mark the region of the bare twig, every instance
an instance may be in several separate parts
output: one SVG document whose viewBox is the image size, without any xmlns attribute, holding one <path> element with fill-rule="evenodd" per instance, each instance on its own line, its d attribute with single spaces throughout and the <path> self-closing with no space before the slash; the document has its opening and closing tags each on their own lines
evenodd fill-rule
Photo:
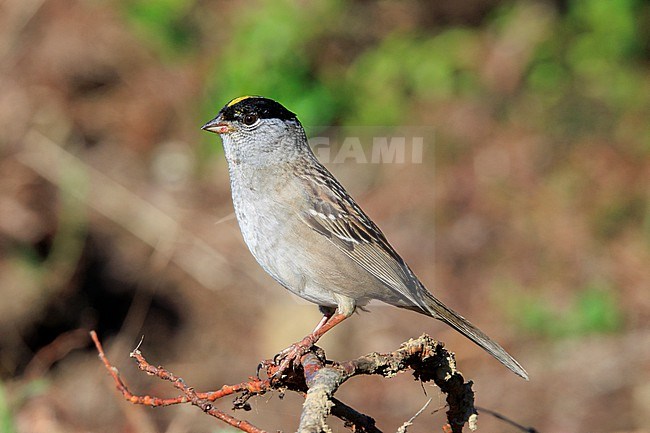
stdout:
<svg viewBox="0 0 650 433">
<path fill-rule="evenodd" d="M 249 382 L 231 386 L 224 386 L 221 390 L 208 393 L 198 393 L 184 383 L 183 379 L 177 376 L 160 366 L 156 367 L 148 363 L 139 350 L 134 350 L 130 356 L 136 359 L 139 368 L 149 374 L 170 382 L 184 394 L 178 397 L 165 399 L 146 395 L 138 396 L 131 393 L 120 377 L 117 369 L 110 364 L 106 357 L 102 346 L 95 331 L 91 331 L 91 337 L 98 351 L 100 359 L 113 378 L 118 389 L 126 400 L 134 404 L 142 404 L 154 407 L 165 406 L 182 403 L 190 403 L 198 407 L 206 413 L 232 426 L 249 433 L 266 433 L 244 420 L 239 420 L 215 408 L 210 402 L 227 395 L 241 391 L 256 392 L 260 393 L 264 391 L 264 382 L 254 378 Z"/>
<path fill-rule="evenodd" d="M 404 342 L 398 350 L 388 354 L 371 353 L 351 361 L 325 366 L 323 359 L 313 352 L 308 353 L 302 357 L 305 380 L 309 389 L 301 417 L 299 432 L 321 432 L 331 409 L 331 397 L 342 384 L 350 378 L 357 375 L 377 374 L 389 378 L 406 369 L 412 369 L 415 378 L 425 382 L 433 380 L 443 392 L 447 394 L 447 403 L 449 407 L 447 417 L 451 431 L 455 433 L 462 432 L 463 425 L 468 424 L 472 431 L 476 428 L 476 411 L 473 406 L 474 396 L 470 382 L 465 382 L 461 374 L 456 370 L 454 357 L 443 346 L 426 335 Z"/>
<path fill-rule="evenodd" d="M 327 417 L 331 414 L 343 420 L 346 426 L 353 432 L 380 433 L 373 418 L 360 413 L 334 398 L 334 394 L 341 385 L 354 376 L 375 374 L 389 378 L 409 368 L 416 379 L 425 382 L 433 380 L 447 396 L 447 418 L 449 423 L 444 430 L 459 433 L 466 423 L 473 431 L 476 427 L 476 411 L 473 405 L 473 393 L 470 382 L 466 382 L 456 369 L 453 355 L 446 351 L 443 346 L 426 335 L 404 342 L 398 350 L 387 354 L 372 353 L 350 361 L 335 363 L 326 360 L 324 352 L 315 346 L 302 357 L 299 365 L 280 379 L 263 379 L 251 377 L 249 381 L 234 385 L 224 385 L 220 390 L 209 392 L 197 392 L 176 375 L 161 366 L 152 366 L 137 348 L 129 355 L 135 359 L 140 370 L 169 382 L 182 393 L 178 397 L 166 398 L 131 393 L 121 378 L 117 369 L 110 364 L 94 330 L 91 334 L 101 360 L 125 399 L 131 403 L 156 407 L 185 403 L 189 403 L 198 407 L 208 414 L 246 432 L 253 433 L 263 433 L 260 429 L 247 422 L 233 417 L 215 408 L 211 403 L 228 395 L 239 394 L 234 408 L 248 408 L 248 398 L 273 390 L 283 391 L 288 390 L 300 393 L 305 397 L 298 433 L 320 433 L 330 430 L 326 423 Z M 276 372 L 278 366 L 266 361 L 263 365 L 269 378 Z M 426 405 L 415 416 L 401 427 L 402 432 L 425 409 Z"/>
<path fill-rule="evenodd" d="M 403 425 L 398 428 L 397 433 L 407 433 L 407 428 L 412 425 L 414 420 L 428 407 L 432 400 L 431 397 L 423 406 L 420 410 L 413 415 L 409 420 L 404 422 Z"/>
<path fill-rule="evenodd" d="M 477 411 L 484 412 L 510 425 L 515 427 L 525 433 L 538 433 L 538 430 L 533 427 L 527 427 L 522 425 L 495 411 L 486 408 L 480 407 L 476 407 Z"/>
</svg>

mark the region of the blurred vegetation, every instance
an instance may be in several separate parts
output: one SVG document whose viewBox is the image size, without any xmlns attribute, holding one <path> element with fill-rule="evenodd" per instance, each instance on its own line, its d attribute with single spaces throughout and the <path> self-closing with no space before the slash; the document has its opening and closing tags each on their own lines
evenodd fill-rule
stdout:
<svg viewBox="0 0 650 433">
<path fill-rule="evenodd" d="M 551 339 L 578 337 L 591 334 L 614 333 L 622 330 L 624 314 L 619 304 L 615 289 L 612 285 L 602 281 L 593 281 L 583 288 L 576 291 L 570 304 L 563 308 L 553 299 L 551 294 L 536 296 L 532 294 L 525 295 L 526 291 L 520 287 L 515 290 L 515 286 L 502 282 L 501 287 L 495 290 L 500 291 L 501 301 L 507 305 L 514 320 L 519 323 L 523 331 L 529 333 Z M 509 287 L 504 293 L 504 287 Z"/>
<path fill-rule="evenodd" d="M 9 407 L 9 403 L 6 394 L 4 385 L 0 381 L 0 432 L 5 433 L 14 433 L 16 430 L 14 426 L 14 422 L 11 408 Z"/>
<path fill-rule="evenodd" d="M 61 409 L 59 390 L 68 383 L 76 399 L 87 401 L 76 389 L 88 380 L 67 353 L 81 353 L 87 338 L 53 343 L 68 331 L 93 327 L 108 340 L 117 335 L 129 342 L 146 333 L 149 350 L 158 347 L 170 358 L 183 359 L 188 349 L 211 362 L 188 368 L 210 383 L 245 378 L 248 366 L 289 341 L 288 333 L 304 326 L 303 317 L 269 336 L 286 310 L 278 293 L 244 248 L 235 223 L 227 218 L 232 209 L 218 139 L 197 129 L 233 97 L 256 93 L 279 100 L 298 115 L 312 135 L 323 128 L 361 137 L 360 131 L 420 131 L 426 146 L 423 164 L 342 166 L 335 169 L 379 224 L 424 281 L 477 324 L 491 323 L 509 347 L 539 374 L 522 399 L 517 392 L 493 396 L 517 414 L 524 399 L 541 430 L 592 431 L 593 415 L 616 426 L 602 431 L 633 431 L 626 422 L 647 408 L 647 380 L 639 376 L 648 358 L 638 341 L 648 337 L 650 258 L 650 3 L 643 0 L 425 1 L 121 0 L 110 2 L 8 0 L 3 7 L 8 24 L 0 27 L 0 52 L 8 57 L 0 71 L 0 169 L 5 180 L 0 189 L 0 281 L 5 301 L 0 308 L 0 412 L 0 431 L 12 432 L 41 407 Z M 409 317 L 376 325 L 378 314 L 346 324 L 344 338 L 325 343 L 343 352 L 375 347 L 413 332 Z M 583 427 L 576 428 L 578 410 L 555 422 L 557 395 L 573 387 L 585 387 L 593 405 L 584 411 Z M 561 364 L 582 359 L 622 364 L 620 389 L 590 382 L 583 364 Z M 94 411 L 75 404 L 72 425 L 82 414 L 109 431 L 123 419 L 97 399 Z M 34 391 L 26 367 L 45 348 L 46 362 L 38 372 L 57 385 Z M 548 343 L 567 340 L 579 350 L 564 359 L 549 360 Z M 383 392 L 371 385 L 359 398 L 374 397 L 377 411 L 391 417 Z M 601 405 L 612 397 L 623 407 L 614 418 Z M 473 362 L 497 382 L 501 377 L 480 360 Z M 73 155 L 79 165 L 53 158 L 62 150 Z M 90 368 L 97 370 L 95 352 L 91 353 Z M 11 416 L 16 407 L 31 415 Z M 92 431 L 82 428 L 43 431 Z M 256 349 L 240 345 L 250 339 Z"/>
<path fill-rule="evenodd" d="M 195 5 L 196 1 L 174 0 L 130 0 L 122 4 L 124 14 L 137 33 L 166 59 L 170 61 L 178 61 L 180 57 L 195 55 L 198 38 L 195 22 L 191 13 Z"/>
<path fill-rule="evenodd" d="M 208 84 L 210 90 L 204 104 L 207 118 L 234 95 L 259 94 L 280 100 L 298 114 L 305 125 L 382 125 L 417 124 L 422 121 L 414 110 L 421 106 L 455 98 L 469 98 L 492 104 L 494 109 L 504 108 L 507 116 L 527 119 L 531 125 L 546 128 L 559 139 L 579 140 L 584 134 L 601 133 L 629 142 L 630 152 L 642 157 L 650 154 L 650 122 L 644 121 L 650 114 L 650 84 L 644 70 L 650 51 L 650 6 L 641 0 L 572 0 L 558 13 L 546 4 L 525 2 L 505 3 L 487 16 L 485 25 L 478 27 L 460 26 L 396 29 L 381 38 L 366 30 L 364 35 L 354 35 L 355 4 L 341 1 L 305 2 L 259 0 L 239 7 L 236 21 L 226 24 L 222 17 L 214 17 L 210 24 L 222 23 L 230 34 L 227 43 L 215 47 L 214 63 Z M 155 2 L 144 0 L 123 0 L 123 11 L 138 32 L 164 59 L 191 56 L 197 53 L 197 2 L 174 0 Z M 509 100 L 490 97 L 494 90 L 480 74 L 485 59 L 485 37 L 532 37 L 533 51 L 524 61 L 521 81 L 514 84 Z M 331 49 L 347 51 L 338 62 L 321 62 Z M 517 40 L 509 40 L 513 50 L 519 49 Z"/>
<path fill-rule="evenodd" d="M 318 71 L 315 66 L 319 58 L 317 47 L 312 47 L 315 41 L 324 36 L 327 29 L 332 27 L 343 11 L 339 1 L 301 3 L 288 0 L 265 0 L 256 3 L 239 15 L 240 19 L 233 26 L 229 42 L 217 58 L 210 86 L 215 90 L 209 97 L 211 114 L 214 114 L 214 101 L 224 100 L 223 95 L 234 95 L 257 94 L 284 101 L 286 105 L 299 114 L 306 124 L 329 124 L 340 107 L 336 104 L 345 94 L 335 89 L 339 82 L 328 80 L 328 71 L 324 64 Z"/>
<path fill-rule="evenodd" d="M 204 105 L 206 120 L 218 110 L 218 105 L 237 95 L 258 94 L 278 99 L 296 112 L 305 125 L 415 125 L 425 123 L 427 107 L 458 99 L 478 102 L 506 122 L 522 123 L 541 130 L 554 141 L 546 178 L 568 202 L 575 202 L 589 186 L 562 157 L 586 137 L 609 137 L 612 146 L 633 157 L 650 157 L 650 81 L 646 70 L 650 51 L 650 33 L 646 30 L 650 21 L 650 4 L 639 0 L 570 0 L 561 11 L 545 3 L 517 2 L 505 3 L 487 15 L 482 26 L 399 27 L 399 23 L 380 38 L 373 31 L 360 31 L 352 22 L 356 5 L 345 1 L 301 2 L 262 0 L 239 6 L 238 19 L 230 24 L 228 43 L 217 46 Z M 550 336 L 619 330 L 622 318 L 611 288 L 587 285 L 563 317 L 556 317 L 541 299 L 522 299 L 522 308 L 527 311 L 525 329 Z M 177 24 L 192 2 L 168 0 L 153 7 L 145 1 L 126 2 L 126 10 L 133 22 L 148 29 L 156 43 L 151 46 L 166 56 L 173 52 L 184 55 L 191 35 L 179 33 Z M 609 239 L 629 226 L 641 227 L 650 248 L 650 216 L 646 190 L 642 188 L 629 194 L 593 204 L 592 228 L 595 239 Z M 512 51 L 518 76 L 491 79 L 486 67 L 501 60 L 486 58 L 486 40 Z M 322 62 L 322 55 L 333 57 L 335 61 Z M 220 148 L 211 144 L 209 152 L 220 152 Z"/>
</svg>

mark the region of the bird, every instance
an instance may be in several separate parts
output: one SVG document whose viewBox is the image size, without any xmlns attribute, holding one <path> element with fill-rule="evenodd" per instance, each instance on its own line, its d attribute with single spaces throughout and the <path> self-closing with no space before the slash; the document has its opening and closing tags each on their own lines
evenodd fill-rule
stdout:
<svg viewBox="0 0 650 433">
<path fill-rule="evenodd" d="M 274 280 L 294 294 L 319 306 L 323 317 L 310 334 L 278 354 L 279 372 L 285 371 L 313 346 L 321 336 L 373 300 L 416 312 L 440 320 L 473 341 L 517 375 L 528 381 L 528 374 L 520 364 L 497 343 L 463 317 L 441 302 L 428 290 L 388 241 L 382 232 L 325 166 L 321 164 L 310 148 L 304 128 L 296 115 L 275 100 L 260 96 L 243 96 L 231 100 L 201 129 L 220 135 L 228 168 L 234 211 L 245 243 L 258 263 Z"/>
</svg>

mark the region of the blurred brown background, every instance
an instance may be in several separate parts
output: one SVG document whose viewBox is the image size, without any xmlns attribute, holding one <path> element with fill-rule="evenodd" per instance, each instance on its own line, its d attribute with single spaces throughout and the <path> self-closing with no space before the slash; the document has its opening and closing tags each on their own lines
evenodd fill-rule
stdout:
<svg viewBox="0 0 650 433">
<path fill-rule="evenodd" d="M 362 127 L 377 126 L 401 136 L 406 126 L 425 138 L 422 164 L 328 164 L 429 288 L 501 343 L 529 370 L 531 382 L 520 380 L 463 337 L 435 321 L 404 311 L 376 306 L 339 327 L 320 342 L 332 359 L 348 359 L 373 351 L 393 350 L 403 341 L 426 331 L 455 351 L 461 371 L 474 381 L 478 404 L 544 432 L 647 432 L 650 402 L 650 5 L 642 0 L 500 1 L 285 1 L 5 0 L 0 7 L 0 432 L 215 432 L 227 429 L 190 406 L 151 410 L 123 402 L 90 346 L 87 330 L 97 329 L 110 357 L 136 392 L 173 396 L 170 386 L 139 374 L 127 355 L 144 334 L 143 351 L 153 363 L 162 363 L 201 391 L 244 380 L 258 363 L 309 332 L 319 318 L 317 307 L 299 302 L 264 274 L 246 250 L 233 217 L 226 168 L 218 138 L 198 130 L 232 97 L 257 93 L 277 99 L 298 114 L 310 133 L 354 136 Z M 429 399 L 408 374 L 390 380 L 359 378 L 346 384 L 336 396 L 357 409 L 375 417 L 380 428 L 393 432 Z M 300 397 L 269 395 L 254 399 L 252 412 L 234 414 L 270 431 L 296 429 L 301 406 Z M 409 432 L 439 431 L 444 421 L 444 399 L 431 385 L 424 386 L 433 403 Z M 479 431 L 517 431 L 485 414 L 479 417 Z M 346 431 L 339 421 L 331 420 L 335 432 Z M 229 411 L 230 399 L 218 405 Z"/>
</svg>

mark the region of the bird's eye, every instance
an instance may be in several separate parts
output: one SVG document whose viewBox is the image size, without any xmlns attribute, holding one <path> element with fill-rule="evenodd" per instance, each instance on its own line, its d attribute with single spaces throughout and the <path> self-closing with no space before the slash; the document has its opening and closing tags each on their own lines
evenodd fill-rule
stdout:
<svg viewBox="0 0 650 433">
<path fill-rule="evenodd" d="M 258 116 L 254 114 L 245 114 L 242 120 L 245 125 L 249 125 L 249 126 L 253 124 L 258 120 Z"/>
</svg>

